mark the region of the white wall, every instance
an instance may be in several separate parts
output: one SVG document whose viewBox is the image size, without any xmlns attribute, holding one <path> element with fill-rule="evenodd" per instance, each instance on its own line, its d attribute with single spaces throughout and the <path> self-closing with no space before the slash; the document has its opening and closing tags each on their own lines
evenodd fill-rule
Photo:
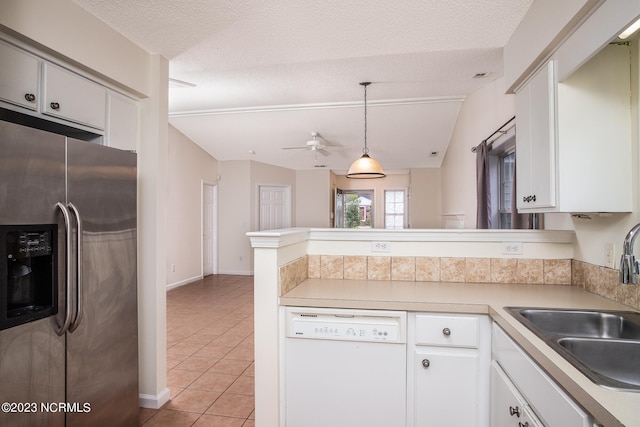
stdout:
<svg viewBox="0 0 640 427">
<path fill-rule="evenodd" d="M 239 274 L 243 275 L 252 274 L 253 270 L 253 253 L 246 232 L 258 230 L 259 213 L 258 186 L 263 185 L 279 185 L 291 187 L 292 198 L 295 198 L 296 172 L 292 170 L 252 161 L 220 161 L 218 165 L 220 178 L 219 185 L 219 272 L 223 274 Z M 292 222 L 295 218 L 295 200 L 292 200 Z"/>
<path fill-rule="evenodd" d="M 251 218 L 250 161 L 219 161 L 219 219 L 218 252 L 219 272 L 223 274 L 248 274 L 252 271 L 250 243 L 245 234 L 251 230 Z"/>
<path fill-rule="evenodd" d="M 167 248 L 167 260 L 166 264 L 167 286 L 171 287 L 187 283 L 202 278 L 202 259 L 201 255 L 202 243 L 202 183 L 216 184 L 218 172 L 218 162 L 176 129 L 169 124 L 169 142 L 167 196 L 167 241 L 172 243 Z M 171 265 L 175 266 L 175 271 L 171 271 Z"/>
<path fill-rule="evenodd" d="M 295 194 L 296 206 L 296 214 L 294 223 L 296 227 L 311 227 L 322 228 L 331 227 L 332 221 L 331 210 L 332 212 L 332 202 L 331 171 L 322 169 L 324 170 L 301 170 L 296 172 L 296 190 Z"/>
<path fill-rule="evenodd" d="M 441 168 L 420 168 L 418 169 L 411 169 L 410 176 L 410 199 L 409 203 L 410 213 L 410 227 L 415 229 L 426 228 L 441 228 Z"/>
<path fill-rule="evenodd" d="M 468 96 L 462 105 L 451 140 L 441 167 L 442 191 L 442 214 L 464 214 L 464 228 L 476 228 L 476 177 L 475 154 L 471 152 L 471 148 L 477 145 L 508 120 L 515 115 L 514 95 L 505 95 L 503 79 L 499 78 Z"/>
</svg>

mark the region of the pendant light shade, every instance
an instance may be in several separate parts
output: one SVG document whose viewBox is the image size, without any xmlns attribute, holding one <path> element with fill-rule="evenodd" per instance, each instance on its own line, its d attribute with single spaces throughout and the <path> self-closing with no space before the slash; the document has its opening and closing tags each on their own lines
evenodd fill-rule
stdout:
<svg viewBox="0 0 640 427">
<path fill-rule="evenodd" d="M 347 178 L 360 179 L 368 179 L 381 178 L 386 177 L 380 163 L 368 155 L 367 138 L 367 97 L 366 93 L 367 87 L 371 82 L 363 82 L 359 84 L 364 87 L 364 147 L 362 156 L 353 162 L 350 167 L 347 174 Z"/>
</svg>

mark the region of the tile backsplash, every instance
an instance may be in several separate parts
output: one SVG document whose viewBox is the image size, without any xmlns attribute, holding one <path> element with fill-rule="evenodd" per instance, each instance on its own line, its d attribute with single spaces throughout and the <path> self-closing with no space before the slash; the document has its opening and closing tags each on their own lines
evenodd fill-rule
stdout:
<svg viewBox="0 0 640 427">
<path fill-rule="evenodd" d="M 374 280 L 455 282 L 571 285 L 583 287 L 588 291 L 633 307 L 640 310 L 640 286 L 619 284 L 617 270 L 569 259 L 477 258 L 386 256 L 307 255 L 280 267 L 280 296 L 288 292 L 307 278 L 361 280 Z"/>
<path fill-rule="evenodd" d="M 571 260 L 558 260 L 485 258 L 411 257 L 308 255 L 308 278 L 414 281 L 468 282 L 481 283 L 511 283 L 572 285 Z"/>
</svg>

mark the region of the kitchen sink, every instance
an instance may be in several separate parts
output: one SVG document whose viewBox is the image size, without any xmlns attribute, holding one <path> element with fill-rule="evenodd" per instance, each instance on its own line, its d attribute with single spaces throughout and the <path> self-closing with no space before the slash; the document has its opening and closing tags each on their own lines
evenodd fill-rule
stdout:
<svg viewBox="0 0 640 427">
<path fill-rule="evenodd" d="M 630 319 L 631 312 L 620 314 L 616 312 L 565 310 L 537 309 L 522 309 L 519 314 L 536 327 L 543 331 L 556 334 L 592 338 L 615 338 L 640 340 L 640 324 Z"/>
<path fill-rule="evenodd" d="M 578 338 L 561 338 L 557 342 L 569 352 L 598 374 L 608 378 L 640 387 L 640 341 L 616 340 L 607 339 L 603 340 Z"/>
<path fill-rule="evenodd" d="M 519 321 L 543 340 L 552 348 L 595 383 L 605 387 L 622 390 L 640 392 L 640 313 L 629 311 L 615 311 L 506 307 L 505 309 Z"/>
</svg>

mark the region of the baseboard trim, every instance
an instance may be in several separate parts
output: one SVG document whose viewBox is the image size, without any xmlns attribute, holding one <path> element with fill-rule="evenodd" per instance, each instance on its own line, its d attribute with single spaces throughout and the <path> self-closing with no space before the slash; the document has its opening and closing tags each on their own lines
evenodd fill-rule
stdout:
<svg viewBox="0 0 640 427">
<path fill-rule="evenodd" d="M 162 392 L 156 395 L 139 394 L 139 406 L 145 408 L 155 409 L 159 409 L 170 400 L 170 390 L 166 387 Z"/>
<path fill-rule="evenodd" d="M 203 279 L 203 275 L 201 275 L 190 278 L 177 282 L 172 283 L 167 285 L 166 289 L 167 291 L 176 288 L 192 283 L 199 280 Z"/>
<path fill-rule="evenodd" d="M 249 271 L 243 270 L 242 271 L 238 270 L 221 270 L 216 274 L 235 275 L 241 275 L 250 276 L 254 274 L 253 271 Z"/>
</svg>

